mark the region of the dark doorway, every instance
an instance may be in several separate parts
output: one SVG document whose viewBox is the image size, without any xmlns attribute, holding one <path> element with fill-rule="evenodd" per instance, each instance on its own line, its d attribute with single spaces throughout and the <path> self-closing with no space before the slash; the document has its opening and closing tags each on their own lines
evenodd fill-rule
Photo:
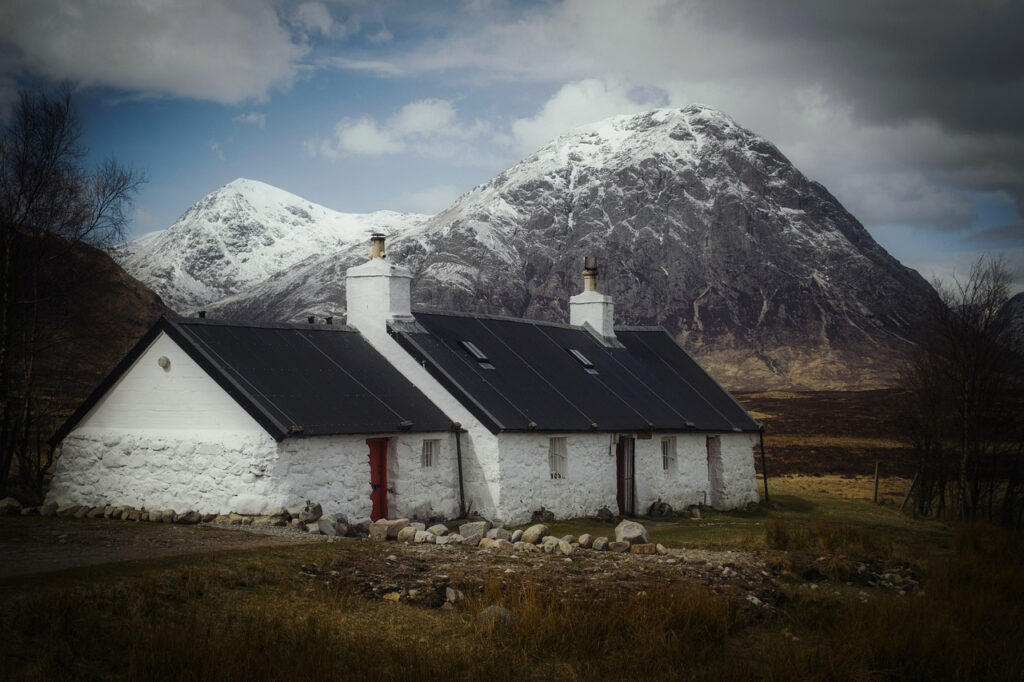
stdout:
<svg viewBox="0 0 1024 682">
<path fill-rule="evenodd" d="M 388 439 L 368 439 L 369 451 L 371 495 L 372 508 L 370 517 L 372 521 L 388 517 L 387 491 L 387 459 Z"/>
<path fill-rule="evenodd" d="M 616 451 L 617 497 L 618 510 L 621 515 L 630 516 L 635 515 L 635 482 L 634 478 L 635 464 L 635 441 L 633 437 L 620 436 L 617 443 Z"/>
</svg>

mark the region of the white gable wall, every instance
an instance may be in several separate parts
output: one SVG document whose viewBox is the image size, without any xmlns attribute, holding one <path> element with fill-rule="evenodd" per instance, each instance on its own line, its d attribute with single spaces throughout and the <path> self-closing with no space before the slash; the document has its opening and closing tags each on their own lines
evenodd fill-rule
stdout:
<svg viewBox="0 0 1024 682">
<path fill-rule="evenodd" d="M 265 432 L 229 395 L 166 334 L 161 333 L 78 425 L 76 430 L 122 428 L 151 431 L 196 431 Z M 171 361 L 167 370 L 158 365 L 159 357 L 166 357 Z"/>
</svg>

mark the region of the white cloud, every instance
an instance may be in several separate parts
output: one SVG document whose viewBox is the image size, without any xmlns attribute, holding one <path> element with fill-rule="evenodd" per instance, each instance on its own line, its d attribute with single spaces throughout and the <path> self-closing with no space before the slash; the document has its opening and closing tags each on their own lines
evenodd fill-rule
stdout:
<svg viewBox="0 0 1024 682">
<path fill-rule="evenodd" d="M 290 32 L 280 24 L 273 0 L 214 0 L 196 3 L 162 2 L 109 2 L 102 0 L 8 0 L 0 4 L 0 46 L 17 55 L 18 67 L 32 74 L 89 85 L 103 85 L 148 94 L 168 95 L 232 103 L 265 98 L 271 89 L 289 87 L 296 75 L 298 62 L 309 49 L 293 41 Z"/>
<path fill-rule="evenodd" d="M 378 32 L 368 37 L 369 42 L 375 44 L 383 44 L 392 42 L 394 36 L 386 26 L 382 26 Z"/>
<path fill-rule="evenodd" d="M 379 76 L 397 76 L 406 74 L 405 69 L 391 62 L 380 60 L 354 59 L 336 56 L 317 60 L 316 65 L 322 68 L 334 68 L 353 71 L 374 73 Z"/>
<path fill-rule="evenodd" d="M 256 112 L 250 112 L 245 114 L 241 114 L 233 118 L 233 121 L 237 123 L 256 126 L 260 129 L 265 129 L 266 119 L 264 114 Z"/>
<path fill-rule="evenodd" d="M 406 210 L 433 215 L 447 208 L 463 193 L 464 189 L 445 184 L 425 188 L 419 191 L 402 193 L 395 201 L 400 210 Z"/>
<path fill-rule="evenodd" d="M 633 113 L 657 106 L 653 101 L 634 101 L 620 82 L 595 79 L 586 79 L 564 85 L 543 105 L 535 116 L 515 120 L 510 127 L 520 151 L 529 152 L 572 128 L 614 115 Z"/>
<path fill-rule="evenodd" d="M 491 129 L 485 122 L 478 120 L 467 122 L 459 120 L 457 112 L 449 101 L 431 98 L 408 103 L 382 124 L 372 117 L 366 116 L 356 119 L 346 118 L 337 123 L 332 137 L 305 141 L 304 146 L 308 154 L 335 158 L 347 155 L 364 155 L 371 156 L 400 153 L 410 151 L 419 155 L 434 158 L 449 158 L 465 154 L 473 142 L 485 136 Z"/>
<path fill-rule="evenodd" d="M 339 22 L 335 20 L 330 10 L 325 4 L 318 2 L 303 2 L 292 10 L 290 17 L 290 22 L 308 37 L 318 35 L 328 38 L 343 39 L 359 31 L 360 23 L 358 14 L 350 13 L 344 22 Z"/>
<path fill-rule="evenodd" d="M 222 144 L 213 140 L 207 141 L 207 146 L 220 161 L 224 161 L 226 157 L 225 156 Z"/>
</svg>

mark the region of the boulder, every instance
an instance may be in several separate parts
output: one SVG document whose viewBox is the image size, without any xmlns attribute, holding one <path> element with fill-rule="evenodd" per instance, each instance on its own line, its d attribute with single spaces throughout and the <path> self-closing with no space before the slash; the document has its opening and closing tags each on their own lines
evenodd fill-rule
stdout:
<svg viewBox="0 0 1024 682">
<path fill-rule="evenodd" d="M 589 549 L 592 545 L 593 541 L 593 537 L 589 533 L 585 533 L 578 537 L 578 542 L 580 547 L 585 549 Z"/>
<path fill-rule="evenodd" d="M 370 524 L 369 529 L 369 537 L 373 540 L 387 540 L 388 524 L 386 519 L 381 519 Z"/>
<path fill-rule="evenodd" d="M 484 536 L 491 526 L 489 521 L 479 521 L 465 523 L 459 526 L 459 534 L 464 537 L 463 543 L 472 546 L 476 546 Z"/>
<path fill-rule="evenodd" d="M 641 524 L 634 521 L 624 520 L 615 528 L 615 537 L 617 542 L 625 542 L 631 544 L 649 543 L 649 539 L 645 527 Z"/>
<path fill-rule="evenodd" d="M 134 510 L 128 513 L 128 520 L 137 522 L 142 520 L 142 515 L 145 513 L 139 510 L 138 510 Z"/>
<path fill-rule="evenodd" d="M 439 537 L 448 535 L 449 529 L 445 525 L 441 524 L 436 524 L 426 529 L 426 530 L 434 535 Z"/>
<path fill-rule="evenodd" d="M 0 514 L 9 515 L 18 515 L 21 513 L 23 506 L 19 501 L 12 497 L 8 497 L 0 500 Z"/>
<path fill-rule="evenodd" d="M 620 553 L 629 552 L 631 545 L 629 542 L 621 541 L 613 541 L 608 544 L 608 550 L 612 552 Z"/>
<path fill-rule="evenodd" d="M 314 503 L 308 501 L 301 511 L 298 515 L 299 520 L 305 524 L 309 524 L 317 521 L 323 514 L 322 504 L 318 503 Z"/>
<path fill-rule="evenodd" d="M 478 547 L 481 549 L 489 549 L 494 546 L 495 540 L 491 538 L 483 537 L 478 542 Z"/>
<path fill-rule="evenodd" d="M 421 522 L 411 522 L 407 525 L 417 531 L 422 531 L 426 530 L 426 525 Z"/>
<path fill-rule="evenodd" d="M 186 525 L 194 525 L 200 522 L 202 516 L 197 512 L 189 509 L 186 513 L 176 517 L 175 523 Z"/>
<path fill-rule="evenodd" d="M 414 528 L 410 526 L 408 526 L 399 531 L 396 539 L 400 542 L 414 542 L 416 535 L 419 531 Z"/>
<path fill-rule="evenodd" d="M 657 549 L 655 544 L 649 543 L 641 543 L 632 545 L 629 550 L 631 554 L 642 555 L 653 555 L 657 554 Z"/>
<path fill-rule="evenodd" d="M 491 528 L 485 536 L 492 539 L 510 540 L 513 534 L 503 527 Z"/>
<path fill-rule="evenodd" d="M 614 522 L 616 516 L 609 508 L 605 506 L 598 510 L 596 514 L 596 518 L 601 521 L 609 523 Z"/>
<path fill-rule="evenodd" d="M 346 535 L 348 531 L 347 525 L 332 515 L 322 515 L 313 523 L 307 524 L 308 527 L 315 527 L 320 533 L 329 537 L 342 537 Z"/>
<path fill-rule="evenodd" d="M 164 523 L 173 523 L 176 518 L 176 512 L 171 509 L 164 509 L 161 514 L 161 521 Z M 251 525 L 251 518 L 250 523 Z"/>
<path fill-rule="evenodd" d="M 660 544 L 656 544 L 656 549 L 658 554 L 663 556 L 668 554 L 668 552 L 667 548 L 663 545 L 659 543 Z"/>
<path fill-rule="evenodd" d="M 566 541 L 563 539 L 558 541 L 557 546 L 559 552 L 564 555 L 568 556 L 572 554 L 574 550 L 573 544 Z"/>
<path fill-rule="evenodd" d="M 103 518 L 105 511 L 105 507 L 93 507 L 86 515 L 87 518 L 92 519 Z"/>
<path fill-rule="evenodd" d="M 554 522 L 555 518 L 554 513 L 546 509 L 542 506 L 540 510 L 532 511 L 531 519 L 531 523 L 538 524 Z"/>
<path fill-rule="evenodd" d="M 550 532 L 547 526 L 543 524 L 535 524 L 526 529 L 521 536 L 521 540 L 526 543 L 535 544 L 539 543 L 543 538 L 550 535 Z"/>
<path fill-rule="evenodd" d="M 436 540 L 436 536 L 425 530 L 414 530 L 414 542 L 417 544 L 435 544 Z"/>
<path fill-rule="evenodd" d="M 647 514 L 649 516 L 666 516 L 674 514 L 674 511 L 671 505 L 663 501 L 659 498 L 648 507 Z"/>
<path fill-rule="evenodd" d="M 32 507 L 22 507 L 20 514 L 22 516 L 40 516 L 40 507 Z"/>
<path fill-rule="evenodd" d="M 397 539 L 398 533 L 404 528 L 410 525 L 410 522 L 408 518 L 391 519 L 387 521 L 387 539 Z"/>
<path fill-rule="evenodd" d="M 86 518 L 90 510 L 91 509 L 87 506 L 82 505 L 77 507 L 73 518 L 80 519 Z"/>
<path fill-rule="evenodd" d="M 514 543 L 521 542 L 524 531 L 520 529 L 516 529 L 512 534 L 510 541 Z"/>
<path fill-rule="evenodd" d="M 499 551 L 510 552 L 514 551 L 514 547 L 512 543 L 505 539 L 500 538 L 493 541 L 493 547 Z"/>
<path fill-rule="evenodd" d="M 606 551 L 608 548 L 609 542 L 608 538 L 603 536 L 599 536 L 593 540 L 591 547 L 596 551 Z"/>
<path fill-rule="evenodd" d="M 58 504 L 55 502 L 49 502 L 40 507 L 40 515 L 45 517 L 49 517 L 56 516 L 58 508 Z"/>
<path fill-rule="evenodd" d="M 577 537 L 571 534 L 568 534 L 564 536 L 561 539 L 571 544 L 572 543 L 577 542 Z"/>
</svg>

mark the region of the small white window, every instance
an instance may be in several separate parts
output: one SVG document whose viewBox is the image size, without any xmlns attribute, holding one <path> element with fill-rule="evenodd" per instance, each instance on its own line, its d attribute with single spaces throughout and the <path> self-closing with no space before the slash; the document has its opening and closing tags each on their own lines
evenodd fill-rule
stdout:
<svg viewBox="0 0 1024 682">
<path fill-rule="evenodd" d="M 566 478 L 566 465 L 567 449 L 565 437 L 555 437 L 550 439 L 549 446 L 549 460 L 550 478 L 553 480 Z"/>
<path fill-rule="evenodd" d="M 423 445 L 421 459 L 421 467 L 426 468 L 433 467 L 437 461 L 440 449 L 440 440 L 424 440 Z"/>
<path fill-rule="evenodd" d="M 670 474 L 676 470 L 676 437 L 666 437 L 661 440 L 663 471 Z"/>
</svg>

